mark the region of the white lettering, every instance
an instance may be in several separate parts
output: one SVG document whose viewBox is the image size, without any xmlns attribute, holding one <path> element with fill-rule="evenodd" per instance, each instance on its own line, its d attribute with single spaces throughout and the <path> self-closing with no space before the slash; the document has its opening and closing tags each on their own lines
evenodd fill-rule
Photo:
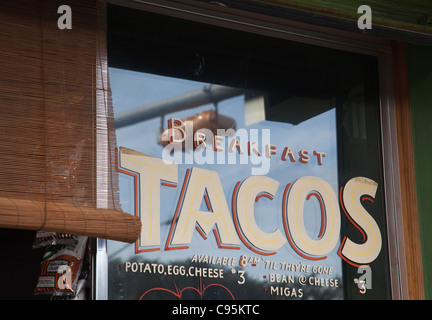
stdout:
<svg viewBox="0 0 432 320">
<path fill-rule="evenodd" d="M 139 174 L 140 217 L 142 224 L 140 239 L 140 246 L 149 246 L 160 245 L 160 185 L 162 180 L 174 183 L 178 183 L 178 166 L 174 163 L 168 164 L 160 159 L 151 157 L 141 153 L 125 148 L 120 148 L 120 158 L 121 166 Z"/>
<path fill-rule="evenodd" d="M 197 225 L 202 235 L 207 235 L 213 230 L 219 246 L 231 249 L 239 249 L 240 238 L 250 250 L 260 254 L 273 254 L 289 240 L 291 246 L 302 257 L 313 260 L 325 259 L 327 254 L 331 252 L 339 242 L 341 221 L 340 210 L 337 195 L 328 182 L 318 177 L 308 176 L 302 177 L 293 183 L 290 189 L 286 188 L 283 196 L 282 211 L 285 235 L 276 227 L 274 232 L 265 232 L 257 224 L 254 213 L 256 201 L 272 201 L 277 193 L 279 182 L 271 178 L 263 176 L 252 176 L 238 183 L 233 193 L 233 217 L 230 211 L 218 172 L 199 168 L 192 168 L 189 177 L 185 178 L 185 188 L 181 190 L 179 213 L 173 219 L 173 233 L 168 236 L 167 245 L 187 245 L 178 249 L 186 248 L 191 241 Z M 121 171 L 127 174 L 133 173 L 139 176 L 139 186 L 140 206 L 139 210 L 142 226 L 140 247 L 160 246 L 160 206 L 162 181 L 166 181 L 170 184 L 178 184 L 178 166 L 174 163 L 167 163 L 163 160 L 151 157 L 129 149 L 120 148 L 121 167 L 130 171 Z M 375 260 L 381 251 L 382 241 L 380 230 L 375 220 L 362 205 L 362 201 L 373 202 L 378 186 L 375 181 L 361 176 L 348 181 L 341 194 L 341 206 L 348 218 L 363 234 L 363 243 L 355 243 L 346 235 L 342 241 L 338 253 L 345 261 L 354 265 L 365 265 Z M 306 201 L 318 201 L 320 206 L 321 224 L 319 234 L 313 237 L 306 232 L 304 209 Z M 193 258 L 199 262 L 206 258 L 210 264 L 232 265 L 226 257 L 203 256 Z M 332 269 L 313 267 L 316 274 L 332 274 Z M 284 270 L 301 270 L 302 266 L 298 267 L 294 264 L 284 264 Z M 208 211 L 200 210 L 204 198 L 207 203 Z M 132 270 L 141 266 L 132 264 L 126 266 L 126 270 Z M 287 149 L 285 155 L 288 160 L 292 153 Z M 322 160 L 324 153 L 318 153 L 317 157 Z M 240 265 L 248 262 L 240 258 Z M 267 268 L 276 268 L 269 264 Z"/>
<path fill-rule="evenodd" d="M 271 251 L 277 250 L 285 244 L 286 240 L 280 230 L 278 229 L 271 233 L 263 232 L 257 225 L 254 214 L 254 207 L 257 200 L 260 195 L 269 196 L 271 200 L 274 195 L 275 195 L 279 185 L 277 181 L 271 178 L 263 176 L 251 176 L 241 183 L 236 200 L 236 212 L 240 228 L 247 239 L 256 247 L 264 250 Z"/>
<path fill-rule="evenodd" d="M 236 233 L 219 177 L 217 172 L 194 167 L 191 172 L 184 198 L 183 205 L 182 205 L 172 241 L 172 245 L 186 244 L 190 243 L 195 229 L 195 225 L 198 224 L 206 235 L 216 226 L 219 234 L 221 243 L 231 245 L 240 245 L 239 240 Z M 211 209 L 211 211 L 201 211 L 200 207 L 205 194 L 207 194 Z"/>
<path fill-rule="evenodd" d="M 322 258 L 331 251 L 337 245 L 339 238 L 341 220 L 337 197 L 330 185 L 323 179 L 316 177 L 307 176 L 299 179 L 294 183 L 290 190 L 287 202 L 287 213 L 288 231 L 294 245 L 301 251 L 308 254 L 307 258 Z M 321 213 L 322 227 L 317 239 L 312 239 L 306 231 L 304 217 L 304 205 L 306 200 L 310 198 L 310 195 L 315 195 L 321 203 Z"/>
<path fill-rule="evenodd" d="M 374 181 L 370 179 L 361 177 L 357 177 L 348 181 L 343 190 L 342 198 L 345 211 L 346 214 L 363 235 L 363 243 L 356 243 L 346 237 L 342 241 L 340 253 L 343 257 L 357 264 L 367 264 L 375 260 L 380 252 L 382 245 L 382 239 L 379 227 L 373 218 L 364 208 L 361 202 L 366 201 L 373 202 L 377 190 L 378 184 Z"/>
</svg>

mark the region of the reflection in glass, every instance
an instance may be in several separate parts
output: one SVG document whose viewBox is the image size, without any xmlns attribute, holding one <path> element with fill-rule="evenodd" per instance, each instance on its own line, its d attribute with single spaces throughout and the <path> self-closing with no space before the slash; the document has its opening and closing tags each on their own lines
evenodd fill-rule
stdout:
<svg viewBox="0 0 432 320">
<path fill-rule="evenodd" d="M 182 299 L 285 299 L 290 298 L 313 299 L 343 299 L 341 259 L 337 254 L 338 245 L 322 260 L 317 261 L 305 259 L 294 251 L 288 240 L 283 212 L 284 189 L 303 176 L 315 176 L 326 181 L 337 194 L 339 184 L 335 101 L 291 96 L 269 106 L 269 94 L 224 87 L 224 95 L 212 94 L 210 84 L 114 68 L 110 68 L 110 74 L 118 145 L 156 158 L 174 160 L 178 165 L 178 188 L 161 187 L 160 237 L 161 243 L 157 251 L 146 251 L 141 247 L 108 241 L 109 271 L 109 299 L 178 299 L 180 294 Z M 257 229 L 267 234 L 279 231 L 281 246 L 270 255 L 261 255 L 249 249 L 247 242 L 241 242 L 237 249 L 221 249 L 213 233 L 203 234 L 196 230 L 186 250 L 165 250 L 165 244 L 172 229 L 174 214 L 187 170 L 196 167 L 218 172 L 225 198 L 231 213 L 236 184 L 252 176 L 267 176 L 278 183 L 275 195 L 258 197 L 253 212 Z M 320 198 L 311 196 L 305 201 L 303 224 L 310 239 L 318 240 L 325 233 Z M 134 184 L 132 176 L 120 174 L 120 198 L 123 211 L 135 213 Z M 195 139 L 183 141 L 181 147 L 172 148 L 166 142 L 167 128 L 171 119 L 178 119 L 173 124 L 193 135 Z M 223 269 L 223 277 L 200 277 L 195 274 L 205 269 Z M 200 211 L 212 213 L 212 209 L 203 198 Z M 186 123 L 194 125 L 190 132 L 185 130 Z M 183 269 L 174 275 L 173 266 Z M 216 135 L 218 152 L 213 150 Z M 241 266 L 240 257 L 248 257 Z M 309 281 L 303 284 L 303 276 Z M 181 134 L 174 139 L 185 137 Z"/>
</svg>

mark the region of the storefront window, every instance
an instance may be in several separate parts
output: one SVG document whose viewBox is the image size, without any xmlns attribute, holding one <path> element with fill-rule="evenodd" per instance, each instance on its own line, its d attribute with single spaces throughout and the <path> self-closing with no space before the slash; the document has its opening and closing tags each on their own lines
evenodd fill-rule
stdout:
<svg viewBox="0 0 432 320">
<path fill-rule="evenodd" d="M 108 5 L 108 37 L 109 71 L 116 125 L 121 210 L 140 217 L 142 224 L 141 236 L 135 244 L 107 241 L 108 299 L 391 299 L 382 169 L 377 60 L 373 57 L 272 38 Z"/>
</svg>

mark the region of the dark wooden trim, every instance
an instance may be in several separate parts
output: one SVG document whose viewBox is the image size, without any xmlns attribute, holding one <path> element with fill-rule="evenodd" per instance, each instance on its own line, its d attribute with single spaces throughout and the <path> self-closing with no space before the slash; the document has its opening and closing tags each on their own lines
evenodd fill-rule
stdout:
<svg viewBox="0 0 432 320">
<path fill-rule="evenodd" d="M 399 167 L 402 211 L 404 230 L 404 240 L 406 259 L 406 266 L 408 285 L 409 300 L 419 300 L 425 298 L 423 276 L 422 258 L 419 223 L 414 161 L 411 114 L 409 91 L 408 75 L 405 43 L 394 41 L 392 44 L 395 100 L 395 107 L 397 127 L 397 131 Z"/>
</svg>

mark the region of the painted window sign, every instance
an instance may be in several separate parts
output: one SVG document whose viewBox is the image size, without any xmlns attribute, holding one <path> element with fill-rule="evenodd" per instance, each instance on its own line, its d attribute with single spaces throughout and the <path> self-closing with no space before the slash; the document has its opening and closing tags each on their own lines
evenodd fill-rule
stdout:
<svg viewBox="0 0 432 320">
<path fill-rule="evenodd" d="M 168 237 L 165 244 L 165 250 L 188 249 L 196 228 L 202 237 L 206 239 L 213 229 L 219 248 L 240 250 L 240 241 L 254 253 L 265 256 L 274 255 L 287 241 L 300 256 L 310 260 L 323 260 L 338 244 L 340 236 L 340 211 L 337 194 L 328 182 L 321 178 L 312 176 L 299 177 L 292 185 L 288 183 L 284 190 L 281 207 L 285 237 L 279 228 L 270 233 L 262 230 L 257 224 L 255 217 L 255 204 L 262 197 L 273 200 L 280 184 L 275 179 L 264 176 L 251 176 L 236 183 L 232 197 L 232 215 L 217 171 L 193 167 L 186 171 L 185 179 Z M 120 159 L 123 168 L 131 171 L 135 179 L 139 181 L 139 202 L 138 214 L 141 218 L 143 227 L 138 246 L 145 248 L 140 251 L 154 251 L 153 246 L 161 246 L 160 215 L 161 186 L 178 187 L 178 166 L 175 162 L 167 163 L 161 159 L 150 157 L 132 150 L 120 148 Z M 362 206 L 362 199 L 373 202 L 377 188 L 377 183 L 369 178 L 357 177 L 349 181 L 341 192 L 341 203 L 348 218 L 355 224 L 359 226 L 364 234 L 365 243 L 357 244 L 345 238 L 338 251 L 339 255 L 349 263 L 355 265 L 371 263 L 381 251 L 381 236 L 379 228 L 373 218 Z M 307 233 L 304 219 L 305 201 L 315 196 L 320 206 L 320 227 L 316 240 Z M 204 200 L 206 209 L 200 209 Z M 123 173 L 130 174 L 120 169 Z"/>
<path fill-rule="evenodd" d="M 348 74 L 351 81 L 334 80 L 336 90 L 325 83 L 301 85 L 305 90 L 290 90 L 290 84 L 281 90 L 266 83 L 275 79 L 275 87 L 281 81 L 277 74 L 260 85 L 235 87 L 200 81 L 175 70 L 155 72 L 154 67 L 124 68 L 113 58 L 110 69 L 110 79 L 116 120 L 127 116 L 129 123 L 116 122 L 117 154 L 121 204 L 124 211 L 139 216 L 142 223 L 141 235 L 134 245 L 108 241 L 108 298 L 114 299 L 389 299 L 390 293 L 383 185 L 380 160 L 379 107 L 373 60 L 355 57 L 364 64 L 353 68 L 362 72 Z M 192 104 L 193 97 L 198 91 L 207 95 L 207 100 Z M 156 106 L 160 111 L 138 120 L 140 113 Z M 233 93 L 222 97 L 211 93 L 216 87 Z M 336 65 L 352 57 L 343 53 L 341 59 L 329 59 Z M 329 77 L 348 72 L 334 68 Z M 216 68 L 216 73 L 223 78 L 227 69 Z M 145 49 L 159 51 L 156 43 Z M 303 69 L 298 74 L 312 71 Z M 169 103 L 177 107 L 165 107 Z"/>
</svg>

